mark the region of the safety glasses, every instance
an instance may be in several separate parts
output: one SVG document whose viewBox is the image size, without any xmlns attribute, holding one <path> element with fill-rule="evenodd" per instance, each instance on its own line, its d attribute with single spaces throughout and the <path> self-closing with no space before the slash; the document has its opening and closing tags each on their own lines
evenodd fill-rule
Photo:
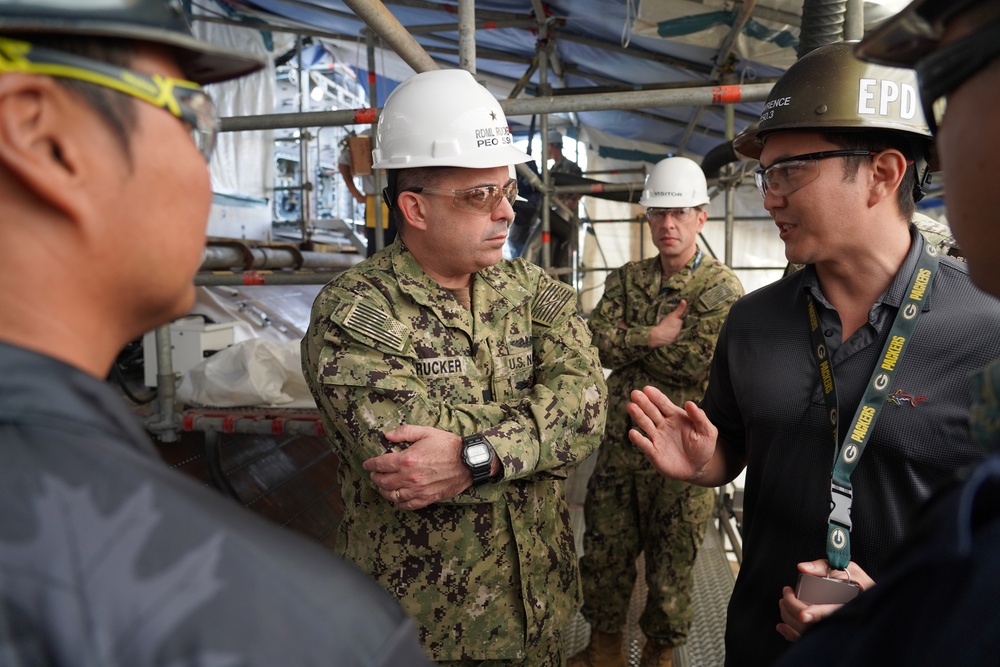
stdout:
<svg viewBox="0 0 1000 667">
<path fill-rule="evenodd" d="M 986 67 L 1000 55 L 1000 21 L 996 21 L 969 36 L 938 49 L 918 62 L 915 67 L 918 76 L 921 98 L 925 116 L 932 134 L 936 134 L 946 108 L 948 95 Z"/>
<path fill-rule="evenodd" d="M 676 222 L 685 222 L 690 221 L 694 213 L 700 209 L 693 207 L 680 207 L 676 208 L 647 208 L 646 213 L 646 218 L 649 222 L 656 223 L 662 222 L 668 216 Z"/>
<path fill-rule="evenodd" d="M 512 206 L 517 197 L 517 183 L 515 179 L 510 179 L 503 187 L 492 185 L 481 186 L 464 190 L 417 187 L 406 190 L 417 194 L 440 195 L 452 196 L 452 205 L 461 210 L 479 213 L 492 213 L 500 204 L 501 200 L 506 199 Z"/>
<path fill-rule="evenodd" d="M 878 154 L 867 150 L 833 150 L 800 155 L 781 159 L 764 168 L 756 169 L 754 175 L 758 191 L 763 198 L 769 193 L 779 197 L 785 197 L 815 180 L 819 174 L 819 166 L 818 161 L 835 157 L 866 156 L 870 157 Z"/>
<path fill-rule="evenodd" d="M 220 123 L 217 110 L 210 96 L 196 83 L 159 75 L 148 75 L 61 51 L 36 46 L 22 41 L 0 38 L 0 73 L 13 72 L 43 75 L 77 80 L 112 89 L 143 101 L 165 110 L 184 122 L 191 128 L 192 138 L 207 162 L 213 150 Z"/>
</svg>

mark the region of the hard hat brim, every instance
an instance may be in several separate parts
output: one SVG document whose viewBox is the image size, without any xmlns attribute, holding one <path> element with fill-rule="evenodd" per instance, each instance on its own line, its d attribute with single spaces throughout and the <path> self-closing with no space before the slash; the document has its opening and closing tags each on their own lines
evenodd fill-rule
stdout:
<svg viewBox="0 0 1000 667">
<path fill-rule="evenodd" d="M 0 34 L 22 35 L 30 41 L 29 35 L 75 35 L 87 37 L 109 37 L 162 45 L 175 51 L 180 66 L 186 78 L 198 84 L 208 84 L 231 80 L 262 69 L 265 65 L 264 59 L 253 54 L 215 45 L 177 31 L 112 21 L 6 16 L 0 16 Z"/>
</svg>

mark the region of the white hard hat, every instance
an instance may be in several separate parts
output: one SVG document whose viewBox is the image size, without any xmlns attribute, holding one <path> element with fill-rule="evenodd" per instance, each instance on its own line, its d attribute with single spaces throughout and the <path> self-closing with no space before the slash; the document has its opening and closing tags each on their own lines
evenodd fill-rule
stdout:
<svg viewBox="0 0 1000 667">
<path fill-rule="evenodd" d="M 657 163 L 648 175 L 639 204 L 646 207 L 667 208 L 675 208 L 699 206 L 709 204 L 706 179 L 702 168 L 692 160 L 682 157 L 669 157 Z"/>
<path fill-rule="evenodd" d="M 549 129 L 547 135 L 547 143 L 550 145 L 556 145 L 561 147 L 563 143 L 563 136 L 558 130 L 554 129 Z"/>
<path fill-rule="evenodd" d="M 476 168 L 491 168 L 527 162 L 533 158 L 514 147 L 504 112 L 492 94 L 475 80 L 469 72 L 461 69 L 444 69 L 419 73 L 402 82 L 387 98 L 377 125 L 376 147 L 373 151 L 373 167 L 381 169 L 401 169 L 438 166 Z"/>
</svg>

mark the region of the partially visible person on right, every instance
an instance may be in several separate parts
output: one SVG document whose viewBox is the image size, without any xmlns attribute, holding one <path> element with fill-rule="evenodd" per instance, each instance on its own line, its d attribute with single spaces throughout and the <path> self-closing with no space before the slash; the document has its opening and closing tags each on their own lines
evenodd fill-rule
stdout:
<svg viewBox="0 0 1000 667">
<path fill-rule="evenodd" d="M 1000 358 L 971 378 L 973 404 L 970 413 L 971 435 L 988 456 L 965 480 L 934 496 L 922 510 L 914 529 L 896 552 L 878 585 L 805 634 L 800 643 L 786 654 L 780 665 L 958 665 L 969 667 L 996 665 L 1000 659 L 1000 573 L 996 570 L 1000 559 Z M 950 225 L 968 261 L 972 282 L 992 295 L 1000 296 L 1000 250 L 992 163 L 1000 152 L 1000 131 L 995 114 L 1000 105 L 1000 0 L 917 0 L 860 43 L 855 52 L 863 59 L 889 65 L 913 67 L 917 72 L 925 115 L 936 138 Z"/>
</svg>

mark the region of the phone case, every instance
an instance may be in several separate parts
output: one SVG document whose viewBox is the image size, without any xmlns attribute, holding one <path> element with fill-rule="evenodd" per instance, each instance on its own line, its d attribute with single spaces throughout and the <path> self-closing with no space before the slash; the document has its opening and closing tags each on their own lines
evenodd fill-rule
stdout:
<svg viewBox="0 0 1000 667">
<path fill-rule="evenodd" d="M 857 583 L 824 577 L 820 577 L 800 573 L 796 589 L 796 598 L 808 604 L 843 604 L 857 596 L 861 589 Z"/>
</svg>

